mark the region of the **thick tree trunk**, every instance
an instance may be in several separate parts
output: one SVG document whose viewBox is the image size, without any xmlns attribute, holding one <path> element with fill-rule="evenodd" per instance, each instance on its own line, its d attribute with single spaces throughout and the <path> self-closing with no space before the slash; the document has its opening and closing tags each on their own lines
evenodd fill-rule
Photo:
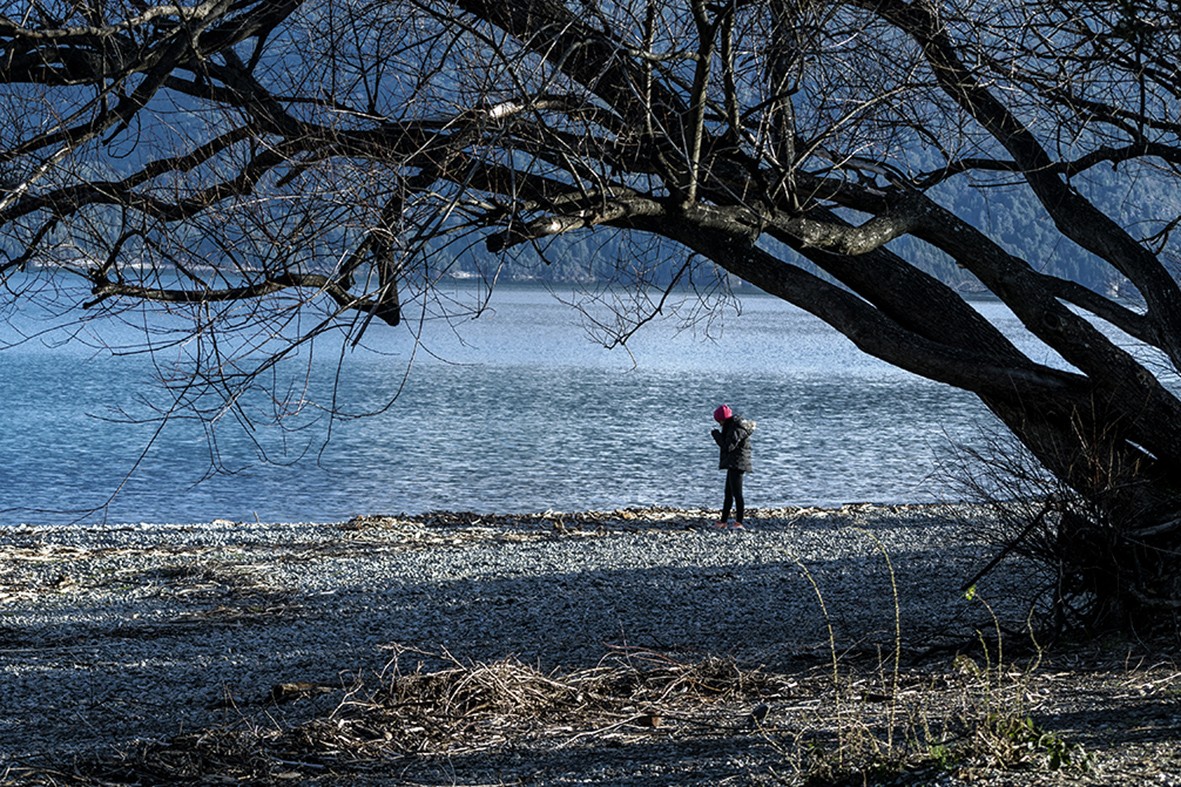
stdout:
<svg viewBox="0 0 1181 787">
<path fill-rule="evenodd" d="M 1047 402 L 1020 399 L 1004 401 L 982 396 L 986 404 L 1033 455 L 1059 479 L 1076 492 L 1083 504 L 1056 512 L 1056 548 L 1045 556 L 1057 571 L 1059 612 L 1069 612 L 1081 623 L 1091 628 L 1138 629 L 1173 621 L 1181 606 L 1181 478 L 1168 458 L 1150 457 L 1129 440 L 1126 418 L 1118 405 L 1093 399 L 1082 407 L 1063 408 L 1061 399 Z"/>
</svg>

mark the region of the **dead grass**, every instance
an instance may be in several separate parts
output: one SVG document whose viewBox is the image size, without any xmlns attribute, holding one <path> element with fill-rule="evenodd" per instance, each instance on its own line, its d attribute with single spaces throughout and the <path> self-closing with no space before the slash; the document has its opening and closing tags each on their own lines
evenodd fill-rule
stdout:
<svg viewBox="0 0 1181 787">
<path fill-rule="evenodd" d="M 403 672 L 399 665 L 421 656 L 448 657 L 397 648 L 386 672 L 342 690 L 310 684 L 285 684 L 272 690 L 272 702 L 299 703 L 329 692 L 336 695 L 326 709 L 295 725 L 247 720 L 176 737 L 165 744 L 142 745 L 117 757 L 79 762 L 67 772 L 11 770 L 0 783 L 57 785 L 315 781 L 325 782 L 413 783 L 412 775 L 440 762 L 493 775 L 493 783 L 546 782 L 542 764 L 572 750 L 589 769 L 582 784 L 612 782 L 594 777 L 593 763 L 620 759 L 659 774 L 662 758 L 681 762 L 676 753 L 690 752 L 699 759 L 698 781 L 665 774 L 677 783 L 871 784 L 897 780 L 928 782 L 944 777 L 981 784 L 1070 780 L 1120 784 L 1119 769 L 1095 770 L 1101 760 L 1068 734 L 1048 728 L 1043 720 L 1079 679 L 1079 674 L 960 657 L 949 668 L 892 670 L 880 663 L 867 670 L 842 662 L 835 682 L 829 666 L 793 676 L 746 668 L 718 658 L 683 664 L 652 652 L 618 652 L 597 668 L 551 675 L 514 660 Z M 1177 672 L 1134 681 L 1169 696 L 1178 692 Z M 1134 684 L 1125 677 L 1110 684 L 1114 692 Z M 456 775 L 452 783 L 470 783 Z"/>
</svg>

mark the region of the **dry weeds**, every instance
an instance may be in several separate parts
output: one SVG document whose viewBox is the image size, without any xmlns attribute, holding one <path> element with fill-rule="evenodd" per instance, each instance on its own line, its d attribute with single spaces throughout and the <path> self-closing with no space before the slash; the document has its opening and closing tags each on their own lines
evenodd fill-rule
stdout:
<svg viewBox="0 0 1181 787">
<path fill-rule="evenodd" d="M 403 656 L 449 657 L 394 647 L 388 670 L 341 690 L 313 684 L 284 684 L 271 689 L 273 703 L 303 702 L 329 692 L 338 696 L 329 710 L 293 727 L 241 722 L 178 736 L 164 744 L 142 745 L 115 757 L 82 761 L 60 771 L 9 769 L 0 784 L 79 785 L 314 781 L 318 783 L 416 784 L 617 783 L 622 763 L 629 783 L 858 784 L 912 783 L 1035 784 L 1073 783 L 1110 784 L 1177 784 L 1181 759 L 1174 733 L 1181 716 L 1181 673 L 1169 663 L 1103 664 L 1075 655 L 1073 664 L 1044 665 L 1036 654 L 1023 665 L 994 663 L 991 648 L 955 658 L 947 668 L 895 668 L 885 659 L 866 671 L 842 659 L 835 677 L 828 665 L 795 676 L 745 668 L 720 658 L 685 664 L 648 651 L 616 652 L 598 667 L 565 674 L 546 674 L 512 659 L 488 664 L 459 664 L 435 671 L 400 671 Z M 1158 712 L 1156 736 L 1132 736 L 1149 729 L 1150 707 Z M 1122 743 L 1104 735 L 1100 718 L 1127 737 Z M 1062 730 L 1063 719 L 1089 719 L 1085 728 Z"/>
</svg>

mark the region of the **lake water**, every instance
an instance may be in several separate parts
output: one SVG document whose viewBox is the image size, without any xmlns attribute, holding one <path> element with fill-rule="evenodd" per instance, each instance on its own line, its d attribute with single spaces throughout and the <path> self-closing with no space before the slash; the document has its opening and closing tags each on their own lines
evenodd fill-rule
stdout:
<svg viewBox="0 0 1181 787">
<path fill-rule="evenodd" d="M 337 521 L 361 514 L 456 510 L 492 512 L 570 511 L 635 506 L 719 507 L 723 479 L 710 433 L 712 410 L 723 401 L 759 424 L 754 439 L 755 470 L 746 482 L 747 507 L 934 500 L 949 494 L 933 472 L 951 443 L 972 441 L 992 418 L 974 397 L 893 368 L 858 352 L 847 340 L 811 316 L 772 297 L 746 293 L 712 339 L 667 317 L 644 326 L 626 351 L 607 350 L 588 338 L 580 315 L 540 287 L 498 287 L 489 312 L 454 327 L 430 322 L 406 384 L 388 409 L 370 417 L 335 421 L 330 432 L 314 407 L 276 427 L 247 429 L 227 418 L 213 431 L 223 472 L 212 474 L 207 430 L 196 420 L 174 419 L 151 444 L 156 425 L 119 423 L 110 415 L 154 394 L 152 361 L 144 355 L 115 356 L 74 343 L 52 348 L 33 341 L 0 352 L 0 524 L 67 522 L 201 522 L 219 518 L 272 521 Z M 349 352 L 337 395 L 341 407 L 356 412 L 383 408 L 402 384 L 415 342 L 410 325 L 393 329 L 375 325 L 366 338 L 375 350 Z M 338 355 L 321 351 L 310 364 L 313 390 L 328 390 Z M 1014 323 L 1000 305 L 985 302 L 977 306 L 997 324 Z"/>
</svg>

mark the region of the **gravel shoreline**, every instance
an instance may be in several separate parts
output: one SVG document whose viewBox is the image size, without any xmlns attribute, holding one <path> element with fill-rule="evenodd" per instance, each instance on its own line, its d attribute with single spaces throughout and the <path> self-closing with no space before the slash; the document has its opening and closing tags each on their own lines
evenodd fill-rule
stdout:
<svg viewBox="0 0 1181 787">
<path fill-rule="evenodd" d="M 717 655 L 754 668 L 799 669 L 829 658 L 829 636 L 816 592 L 822 595 L 840 653 L 893 648 L 895 587 L 905 645 L 912 652 L 967 638 L 994 625 L 985 605 L 965 599 L 958 587 L 991 557 L 995 549 L 975 538 L 963 507 L 850 505 L 837 509 L 789 509 L 760 512 L 747 532 L 713 532 L 706 511 L 658 510 L 500 517 L 462 514 L 359 518 L 337 525 L 232 523 L 183 525 L 11 527 L 0 529 L 0 682 L 6 710 L 0 722 L 0 765 L 43 763 L 287 710 L 270 702 L 274 688 L 287 682 L 337 688 L 386 667 L 394 646 L 413 649 L 400 660 L 421 659 L 424 669 L 514 657 L 543 671 L 592 667 L 607 655 L 645 649 L 689 661 Z M 1025 579 L 1003 564 L 980 587 L 1008 626 L 1020 629 L 1024 608 L 999 601 L 1024 587 Z M 290 713 L 315 713 L 315 703 L 304 703 Z"/>
</svg>

